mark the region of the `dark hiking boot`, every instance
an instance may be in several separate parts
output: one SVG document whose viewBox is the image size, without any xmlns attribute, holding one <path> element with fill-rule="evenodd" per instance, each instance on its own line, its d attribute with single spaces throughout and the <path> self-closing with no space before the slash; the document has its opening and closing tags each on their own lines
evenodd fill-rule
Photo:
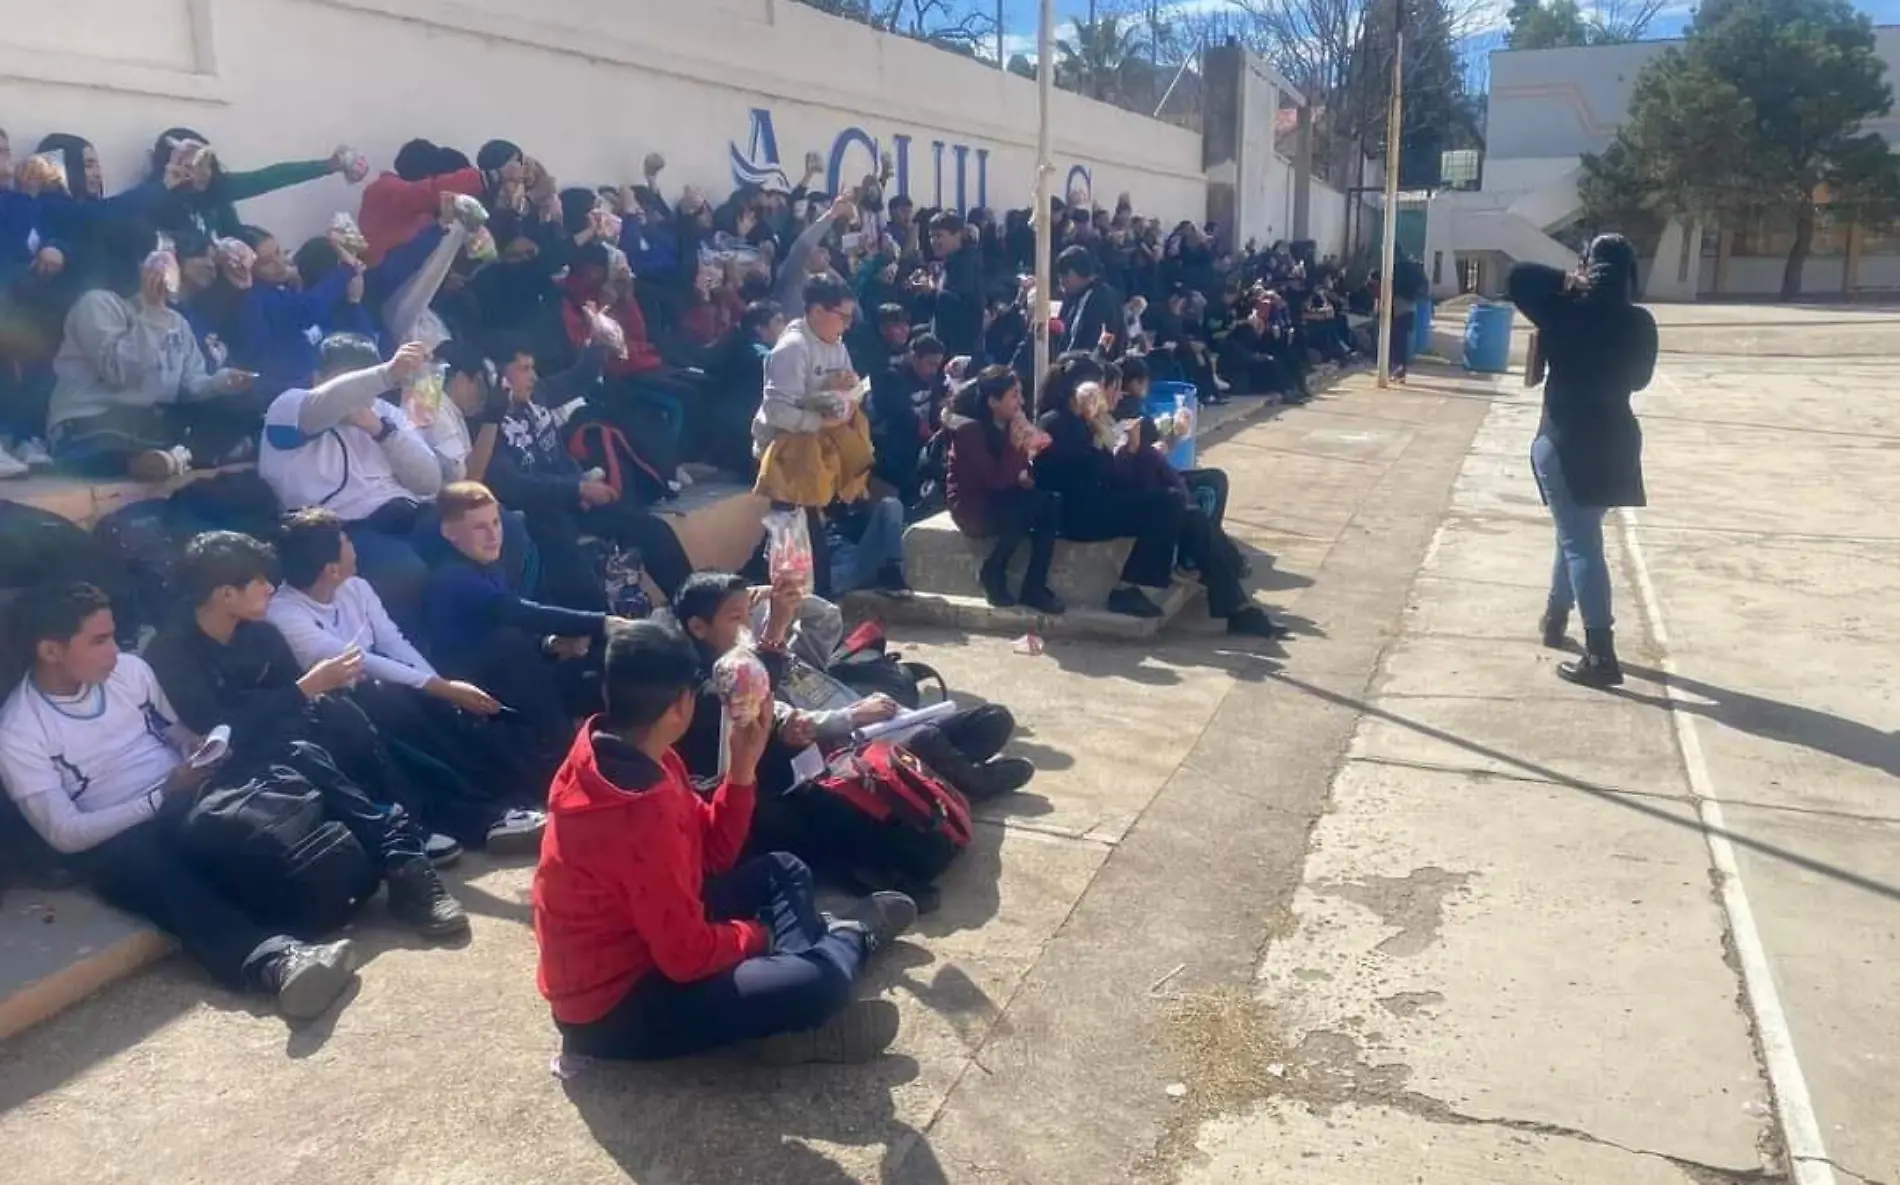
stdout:
<svg viewBox="0 0 1900 1185">
<path fill-rule="evenodd" d="M 1112 590 L 1107 599 L 1106 607 L 1109 612 L 1140 618 L 1152 619 L 1164 616 L 1164 611 L 1139 589 L 1132 586 L 1126 586 Z"/>
<path fill-rule="evenodd" d="M 1540 619 L 1542 643 L 1545 647 L 1553 649 L 1565 649 L 1568 643 L 1567 632 L 1568 615 L 1548 612 Z"/>
<path fill-rule="evenodd" d="M 1030 760 L 1020 757 L 1001 757 L 977 765 L 964 788 L 967 797 L 973 800 L 995 798 L 1018 791 L 1033 778 L 1036 768 Z"/>
<path fill-rule="evenodd" d="M 901 564 L 895 563 L 888 563 L 881 568 L 876 576 L 875 585 L 876 591 L 883 595 L 899 599 L 906 599 L 912 597 L 914 591 L 908 582 Z"/>
<path fill-rule="evenodd" d="M 1014 607 L 1018 602 L 1016 597 L 1012 595 L 1008 587 L 1006 573 L 1003 569 L 994 567 L 986 563 L 981 570 L 980 577 L 986 601 L 991 607 L 1002 608 Z"/>
<path fill-rule="evenodd" d="M 1289 636 L 1291 632 L 1288 628 L 1273 621 L 1269 614 L 1258 606 L 1247 606 L 1227 617 L 1227 631 L 1230 635 L 1255 637 L 1272 640 Z"/>
<path fill-rule="evenodd" d="M 358 964 L 356 949 L 348 939 L 320 945 L 298 943 L 273 960 L 263 971 L 264 987 L 275 995 L 278 1010 L 287 1019 L 305 1021 L 321 1015 L 346 989 Z"/>
<path fill-rule="evenodd" d="M 415 859 L 387 870 L 388 910 L 395 919 L 413 927 L 423 936 L 429 938 L 450 937 L 468 932 L 469 922 L 463 907 L 450 893 L 435 870 L 426 859 Z"/>
<path fill-rule="evenodd" d="M 1025 586 L 1020 599 L 1022 604 L 1039 613 L 1051 616 L 1057 616 L 1066 612 L 1066 604 L 1054 591 L 1045 586 Z"/>
<path fill-rule="evenodd" d="M 818 1028 L 797 1032 L 780 1034 L 760 1040 L 754 1047 L 759 1060 L 768 1065 L 781 1067 L 813 1063 L 855 1064 L 876 1060 L 894 1043 L 899 1031 L 899 1013 L 895 1003 L 883 1000 L 864 1000 L 851 1003 Z"/>
<path fill-rule="evenodd" d="M 1557 675 L 1566 681 L 1585 686 L 1603 688 L 1620 685 L 1624 680 L 1614 649 L 1613 631 L 1607 630 L 1586 630 L 1585 653 L 1580 659 L 1560 663 L 1557 667 Z"/>
</svg>

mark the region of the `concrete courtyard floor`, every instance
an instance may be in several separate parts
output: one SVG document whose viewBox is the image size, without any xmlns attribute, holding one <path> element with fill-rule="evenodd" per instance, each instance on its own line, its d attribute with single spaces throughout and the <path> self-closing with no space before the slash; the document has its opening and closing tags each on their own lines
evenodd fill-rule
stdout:
<svg viewBox="0 0 1900 1185">
<path fill-rule="evenodd" d="M 770 1071 L 718 1058 L 553 1078 L 554 1035 L 534 988 L 527 869 L 470 858 L 456 871 L 476 929 L 460 950 L 421 949 L 371 916 L 357 930 L 374 955 L 347 1007 L 302 1030 L 220 992 L 175 958 L 0 1046 L 0 1179 L 12 1183 L 268 1181 L 315 1185 L 634 1181 L 646 1185 L 1194 1182 L 1198 1185 L 1458 1185 L 1478 1181 L 1709 1185 L 1796 1176 L 1802 1183 L 1900 1180 L 1900 799 L 1900 597 L 1900 401 L 1886 381 L 1900 323 L 1866 311 L 1665 308 L 1663 372 L 1642 402 L 1652 507 L 1612 529 L 1620 639 L 1633 680 L 1617 695 L 1560 684 L 1534 635 L 1552 544 L 1526 461 L 1537 399 L 1518 385 L 1420 369 L 1409 386 L 1381 392 L 1357 375 L 1311 405 L 1253 421 L 1208 452 L 1233 478 L 1229 531 L 1277 559 L 1254 582 L 1299 632 L 1286 646 L 1233 645 L 1207 622 L 1177 627 L 1151 648 L 1055 641 L 1041 658 L 1014 654 L 1008 639 L 938 633 L 902 639 L 964 695 L 1011 704 L 1042 773 L 1025 796 L 987 809 L 976 847 L 944 881 L 943 906 L 880 963 L 867 987 L 899 1002 L 907 1024 L 894 1055 L 875 1065 Z M 1701 822 L 1719 795 L 1754 925 L 1738 935 Z M 1780 1000 L 1771 1017 L 1743 987 L 1741 949 L 1763 952 Z M 1790 1064 L 1813 1107 L 1790 1112 Z"/>
</svg>

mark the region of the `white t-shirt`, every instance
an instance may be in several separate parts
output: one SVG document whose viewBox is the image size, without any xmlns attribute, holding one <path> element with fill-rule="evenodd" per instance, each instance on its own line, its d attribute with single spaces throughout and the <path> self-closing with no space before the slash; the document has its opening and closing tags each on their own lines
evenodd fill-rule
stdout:
<svg viewBox="0 0 1900 1185">
<path fill-rule="evenodd" d="M 345 581 L 327 605 L 288 585 L 280 586 L 270 602 L 267 619 L 279 629 L 303 669 L 340 654 L 354 644 L 363 651 L 367 675 L 395 684 L 419 688 L 437 675 L 434 669 L 392 622 L 375 590 L 359 576 Z"/>
<path fill-rule="evenodd" d="M 160 798 L 155 791 L 183 758 L 170 739 L 178 719 L 150 667 L 136 655 L 122 653 L 113 672 L 103 684 L 85 687 L 72 699 L 48 696 L 27 677 L 0 706 L 0 770 L 9 796 L 44 839 L 58 851 L 70 853 L 88 850 L 156 814 Z"/>
<path fill-rule="evenodd" d="M 418 497 L 398 479 L 384 448 L 369 432 L 347 421 L 313 435 L 304 434 L 300 426 L 302 408 L 313 392 L 293 388 L 276 397 L 267 410 L 257 469 L 287 511 L 319 506 L 331 510 L 348 523 L 363 520 L 391 501 Z M 386 403 L 377 409 L 400 433 L 416 431 L 400 408 Z"/>
</svg>

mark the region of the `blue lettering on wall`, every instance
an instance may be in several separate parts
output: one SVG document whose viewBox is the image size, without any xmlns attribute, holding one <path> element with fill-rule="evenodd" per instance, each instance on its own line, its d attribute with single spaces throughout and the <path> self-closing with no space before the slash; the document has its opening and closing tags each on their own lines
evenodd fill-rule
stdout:
<svg viewBox="0 0 1900 1185">
<path fill-rule="evenodd" d="M 891 136 L 895 147 L 895 167 L 894 182 L 896 187 L 895 194 L 907 194 L 909 189 L 909 152 L 912 139 L 910 135 L 898 133 Z"/>
<path fill-rule="evenodd" d="M 829 157 L 828 180 L 828 192 L 835 195 L 856 184 L 863 174 L 859 172 L 851 181 L 846 180 L 843 171 L 845 156 L 853 144 L 861 144 L 869 155 L 869 164 L 865 172 L 875 173 L 879 167 L 877 142 L 867 133 L 855 126 L 842 131 L 833 144 Z"/>
<path fill-rule="evenodd" d="M 771 111 L 765 108 L 750 109 L 748 136 L 743 147 L 737 142 L 729 142 L 729 164 L 734 187 L 760 186 L 790 190 L 789 178 L 784 171 Z M 945 148 L 954 153 L 954 208 L 965 212 L 977 206 L 987 207 L 988 165 L 991 149 L 966 144 L 932 140 L 932 205 L 945 206 Z M 881 147 L 877 139 L 860 127 L 846 127 L 833 139 L 828 155 L 827 183 L 829 192 L 836 194 L 856 183 L 855 178 L 879 169 Z M 911 150 L 913 135 L 895 132 L 890 136 L 894 168 L 894 195 L 912 196 Z M 1076 164 L 1068 174 L 1066 194 L 1081 193 L 1085 202 L 1093 184 L 1087 167 Z M 854 146 L 863 148 L 869 163 L 862 173 L 846 167 Z M 969 191 L 968 160 L 973 152 L 976 160 L 974 202 Z"/>
<path fill-rule="evenodd" d="M 1090 170 L 1082 164 L 1075 164 L 1069 170 L 1064 187 L 1064 198 L 1070 205 L 1092 206 L 1092 175 Z"/>
</svg>

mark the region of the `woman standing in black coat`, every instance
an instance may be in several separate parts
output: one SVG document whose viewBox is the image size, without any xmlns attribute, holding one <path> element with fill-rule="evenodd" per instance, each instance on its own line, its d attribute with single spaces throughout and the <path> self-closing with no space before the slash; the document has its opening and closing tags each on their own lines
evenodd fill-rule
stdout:
<svg viewBox="0 0 1900 1185">
<path fill-rule="evenodd" d="M 1603 522 L 1609 507 L 1645 505 L 1641 463 L 1642 433 L 1630 406 L 1631 395 L 1651 382 L 1658 348 L 1657 328 L 1649 312 L 1633 303 L 1637 284 L 1636 254 L 1624 236 L 1611 234 L 1593 239 L 1576 274 L 1525 262 L 1514 267 L 1507 282 L 1511 300 L 1537 328 L 1547 367 L 1542 420 L 1532 451 L 1533 469 L 1556 528 L 1557 552 L 1542 630 L 1546 646 L 1562 647 L 1571 605 L 1579 607 L 1585 629 L 1585 653 L 1581 659 L 1560 664 L 1557 673 L 1568 681 L 1601 688 L 1623 682 L 1614 647 L 1610 576 L 1604 555 Z"/>
</svg>

